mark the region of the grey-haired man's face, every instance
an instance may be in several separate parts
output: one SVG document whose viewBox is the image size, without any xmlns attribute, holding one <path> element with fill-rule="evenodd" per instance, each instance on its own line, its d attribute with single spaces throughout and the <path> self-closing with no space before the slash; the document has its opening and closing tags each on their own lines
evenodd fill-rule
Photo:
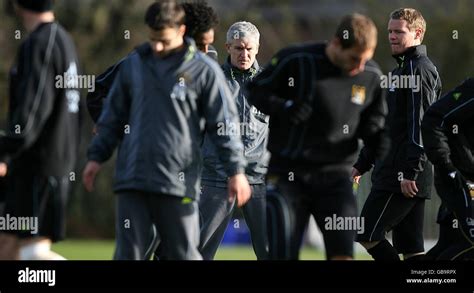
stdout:
<svg viewBox="0 0 474 293">
<path fill-rule="evenodd" d="M 235 67 L 241 70 L 247 70 L 251 68 L 255 61 L 259 46 L 256 42 L 246 38 L 241 39 L 234 39 L 229 43 L 226 44 L 227 52 L 229 53 L 230 57 L 231 64 Z"/>
</svg>

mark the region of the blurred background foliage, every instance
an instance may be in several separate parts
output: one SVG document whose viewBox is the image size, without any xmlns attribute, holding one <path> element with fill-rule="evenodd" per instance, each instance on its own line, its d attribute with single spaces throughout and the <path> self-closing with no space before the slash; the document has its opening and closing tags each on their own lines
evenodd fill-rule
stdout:
<svg viewBox="0 0 474 293">
<path fill-rule="evenodd" d="M 220 20 L 214 45 L 218 49 L 220 62 L 224 61 L 227 55 L 224 48 L 226 30 L 233 23 L 240 20 L 250 21 L 257 25 L 261 34 L 261 44 L 258 59 L 263 66 L 280 49 L 291 44 L 316 40 L 328 40 L 333 34 L 339 19 L 347 13 L 358 12 L 371 16 L 379 30 L 379 44 L 374 58 L 386 74 L 396 65 L 389 52 L 387 29 L 389 13 L 398 7 L 412 7 L 420 10 L 427 21 L 427 30 L 424 42 L 428 48 L 428 54 L 437 66 L 442 78 L 444 92 L 461 82 L 465 77 L 474 75 L 474 35 L 471 31 L 474 27 L 474 19 L 472 13 L 474 9 L 474 0 L 421 0 L 415 1 L 393 0 L 338 0 L 334 1 L 326 0 L 209 0 L 208 2 L 218 13 Z M 139 44 L 147 40 L 147 31 L 143 21 L 145 10 L 153 0 L 56 0 L 55 10 L 57 19 L 71 34 L 77 46 L 83 73 L 97 75 L 119 60 Z M 86 237 L 109 238 L 114 236 L 114 197 L 112 191 L 114 157 L 105 165 L 97 181 L 96 190 L 92 193 L 86 193 L 80 183 L 82 170 L 86 161 L 85 150 L 91 138 L 92 121 L 85 110 L 81 152 L 77 166 L 75 186 L 70 198 L 68 232 L 69 237 Z M 0 10 L 0 129 L 4 129 L 8 104 L 8 71 L 15 59 L 16 51 L 26 34 L 4 0 Z M 435 223 L 437 207 L 439 203 L 436 197 L 427 206 L 426 236 L 432 238 L 436 236 L 437 227 Z M 366 196 L 369 185 L 367 177 L 359 190 L 358 199 L 361 207 Z M 16 30 L 21 30 L 22 36 L 20 40 L 15 39 Z"/>
</svg>

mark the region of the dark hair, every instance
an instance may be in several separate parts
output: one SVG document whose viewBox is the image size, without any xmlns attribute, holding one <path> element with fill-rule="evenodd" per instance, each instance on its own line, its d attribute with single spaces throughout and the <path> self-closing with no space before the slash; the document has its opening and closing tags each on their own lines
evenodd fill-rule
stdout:
<svg viewBox="0 0 474 293">
<path fill-rule="evenodd" d="M 53 8 L 54 1 L 52 0 L 16 0 L 17 4 L 24 9 L 35 12 L 39 13 L 44 12 L 51 11 Z"/>
<path fill-rule="evenodd" d="M 377 29 L 375 25 L 372 20 L 368 17 L 357 13 L 353 13 L 355 14 L 348 15 L 344 17 L 338 27 L 335 35 L 340 41 L 343 49 L 357 47 L 361 49 L 375 48 L 377 44 Z"/>
<path fill-rule="evenodd" d="M 184 24 L 185 20 L 185 14 L 182 6 L 178 4 L 172 0 L 160 0 L 162 1 L 157 1 L 148 7 L 145 17 L 145 22 L 151 29 L 156 30 L 161 30 L 168 27 L 178 27 Z"/>
<path fill-rule="evenodd" d="M 196 38 L 201 34 L 206 32 L 214 28 L 218 25 L 218 19 L 217 15 L 213 9 L 204 1 L 200 1 L 198 2 L 188 2 L 181 4 L 184 10 L 186 15 L 186 19 L 185 23 L 186 27 L 186 35 L 192 38 Z"/>
</svg>

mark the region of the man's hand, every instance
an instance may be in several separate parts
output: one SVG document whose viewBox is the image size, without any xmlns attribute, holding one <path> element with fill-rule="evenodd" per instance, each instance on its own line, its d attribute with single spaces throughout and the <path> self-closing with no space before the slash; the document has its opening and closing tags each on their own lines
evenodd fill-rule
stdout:
<svg viewBox="0 0 474 293">
<path fill-rule="evenodd" d="M 311 105 L 306 102 L 295 102 L 292 100 L 288 100 L 284 106 L 285 108 L 285 114 L 290 123 L 297 125 L 309 119 L 311 116 L 313 112 Z"/>
<path fill-rule="evenodd" d="M 83 172 L 83 184 L 88 192 L 92 192 L 95 179 L 95 178 L 101 167 L 101 166 L 98 162 L 92 161 L 88 161 L 85 168 Z"/>
<path fill-rule="evenodd" d="M 452 178 L 455 188 L 458 190 L 465 190 L 467 191 L 469 189 L 467 183 L 466 179 L 463 176 L 458 170 L 455 171 L 450 173 L 449 176 L 451 180 Z"/>
<path fill-rule="evenodd" d="M 98 132 L 98 129 L 96 124 L 93 126 L 92 133 L 95 137 L 96 136 Z"/>
<path fill-rule="evenodd" d="M 8 167 L 6 163 L 2 162 L 0 162 L 0 177 L 5 177 L 8 171 Z"/>
<path fill-rule="evenodd" d="M 228 183 L 228 190 L 229 200 L 233 202 L 235 195 L 237 198 L 237 203 L 238 207 L 244 206 L 246 202 L 250 199 L 251 195 L 251 189 L 249 185 L 248 181 L 245 175 L 243 174 L 238 174 L 229 178 Z"/>
<path fill-rule="evenodd" d="M 409 198 L 413 198 L 416 194 L 418 191 L 418 189 L 416 185 L 416 181 L 406 180 L 408 179 L 403 179 L 400 184 L 401 186 L 401 190 L 405 197 Z"/>
<path fill-rule="evenodd" d="M 359 183 L 361 176 L 360 172 L 355 168 L 354 167 L 352 168 L 351 177 L 353 178 L 353 182 L 354 182 L 359 185 Z"/>
<path fill-rule="evenodd" d="M 466 179 L 465 179 L 461 173 L 455 166 L 451 164 L 448 164 L 443 166 L 439 166 L 439 169 L 441 172 L 446 174 L 446 176 L 449 176 L 449 179 L 453 180 L 454 187 L 458 190 L 463 190 L 463 189 L 467 191 L 468 188 Z"/>
</svg>

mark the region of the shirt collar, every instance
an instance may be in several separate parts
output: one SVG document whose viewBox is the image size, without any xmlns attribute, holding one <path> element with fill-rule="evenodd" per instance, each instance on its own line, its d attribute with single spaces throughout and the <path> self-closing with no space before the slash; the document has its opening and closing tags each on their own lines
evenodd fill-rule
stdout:
<svg viewBox="0 0 474 293">
<path fill-rule="evenodd" d="M 403 67 L 406 61 L 416 57 L 425 56 L 427 55 L 426 45 L 418 45 L 416 46 L 410 47 L 404 52 L 400 54 L 392 55 L 396 60 L 399 67 Z"/>
</svg>

